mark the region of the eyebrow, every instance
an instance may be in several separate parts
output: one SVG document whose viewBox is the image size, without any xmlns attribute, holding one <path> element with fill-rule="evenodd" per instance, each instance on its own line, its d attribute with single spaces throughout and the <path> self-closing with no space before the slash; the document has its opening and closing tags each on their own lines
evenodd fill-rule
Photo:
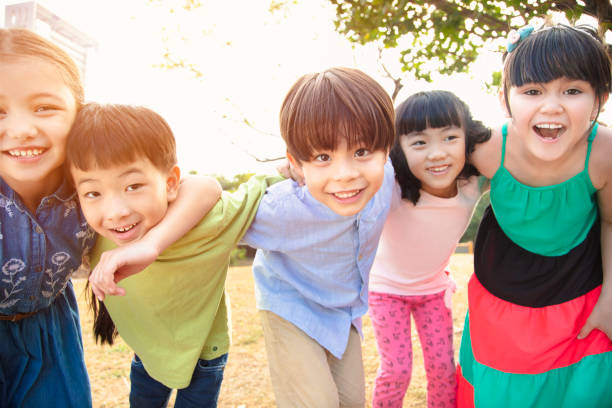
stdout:
<svg viewBox="0 0 612 408">
<path fill-rule="evenodd" d="M 142 172 L 139 168 L 133 167 L 132 167 L 122 173 L 117 177 L 119 178 L 123 178 L 129 175 L 138 173 L 139 174 L 143 173 Z M 96 182 L 97 180 L 98 179 L 90 178 L 86 178 L 81 180 L 80 180 L 77 185 L 78 186 L 79 186 L 85 183 L 92 182 Z"/>
</svg>

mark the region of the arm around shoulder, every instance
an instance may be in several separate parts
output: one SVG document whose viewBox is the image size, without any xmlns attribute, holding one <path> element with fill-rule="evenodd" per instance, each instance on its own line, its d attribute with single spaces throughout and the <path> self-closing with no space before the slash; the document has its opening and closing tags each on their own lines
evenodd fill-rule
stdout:
<svg viewBox="0 0 612 408">
<path fill-rule="evenodd" d="M 593 144 L 589 167 L 589 172 L 593 185 L 597 190 L 597 197 L 601 221 L 601 246 L 603 277 L 602 291 L 599 299 L 578 337 L 583 338 L 594 328 L 598 328 L 606 334 L 612 340 L 612 159 L 612 129 L 601 127 Z"/>
<path fill-rule="evenodd" d="M 495 128 L 491 130 L 491 136 L 489 140 L 483 143 L 477 144 L 469 159 L 470 163 L 475 166 L 482 175 L 489 179 L 491 179 L 501 164 L 502 140 L 501 128 Z"/>
</svg>

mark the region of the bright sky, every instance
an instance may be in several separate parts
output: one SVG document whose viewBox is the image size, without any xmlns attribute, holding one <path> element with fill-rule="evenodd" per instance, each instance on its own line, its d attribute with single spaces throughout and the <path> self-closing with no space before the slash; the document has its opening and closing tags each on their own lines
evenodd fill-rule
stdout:
<svg viewBox="0 0 612 408">
<path fill-rule="evenodd" d="M 192 170 L 207 174 L 215 173 L 231 176 L 235 173 L 273 171 L 273 164 L 259 164 L 251 155 L 264 159 L 284 155 L 284 147 L 278 128 L 278 112 L 285 94 L 294 81 L 302 74 L 340 65 L 359 68 L 374 77 L 391 93 L 392 85 L 376 64 L 376 51 L 370 47 L 355 47 L 333 30 L 334 11 L 327 0 L 287 0 L 288 5 L 275 13 L 269 11 L 270 0 L 201 0 L 201 7 L 188 12 L 182 8 L 183 0 L 38 0 L 41 4 L 95 39 L 99 46 L 89 62 L 86 85 L 86 99 L 104 102 L 142 104 L 156 110 L 170 123 L 177 139 L 179 163 L 184 172 Z M 483 84 L 499 66 L 500 55 L 486 55 L 472 70 L 472 74 L 438 79 L 432 84 L 408 81 L 395 102 L 400 102 L 413 92 L 430 89 L 446 89 L 454 92 L 470 106 L 474 115 L 488 124 L 496 124 L 503 118 L 495 97 L 486 94 Z M 153 66 L 163 63 L 164 37 L 177 58 L 185 58 L 204 75 L 198 79 L 186 69 L 162 69 Z M 400 72 L 395 55 L 389 55 L 386 64 L 395 73 Z M 0 5 L 18 2 L 13 0 L 0 0 Z M 254 127 L 241 123 L 246 118 Z"/>
</svg>

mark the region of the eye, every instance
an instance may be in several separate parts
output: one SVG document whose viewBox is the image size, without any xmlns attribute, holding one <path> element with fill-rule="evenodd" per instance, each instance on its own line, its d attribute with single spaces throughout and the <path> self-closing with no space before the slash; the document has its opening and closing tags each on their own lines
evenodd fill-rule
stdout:
<svg viewBox="0 0 612 408">
<path fill-rule="evenodd" d="M 577 95 L 582 94 L 582 91 L 578 89 L 574 88 L 564 91 L 568 95 Z"/>
<path fill-rule="evenodd" d="M 59 110 L 59 107 L 58 107 L 54 105 L 46 104 L 42 104 L 44 105 L 39 105 L 35 107 L 34 111 L 38 113 L 46 112 L 51 111 Z"/>
<path fill-rule="evenodd" d="M 409 146 L 411 147 L 418 148 L 422 147 L 426 145 L 426 142 L 423 140 L 414 140 Z"/>
<path fill-rule="evenodd" d="M 355 157 L 359 157 L 359 158 L 368 156 L 370 153 L 369 149 L 361 148 L 355 151 Z"/>
<path fill-rule="evenodd" d="M 539 90 L 535 89 L 528 89 L 522 93 L 526 94 L 524 95 L 532 96 L 536 96 L 541 94 L 541 92 Z"/>
<path fill-rule="evenodd" d="M 327 162 L 331 160 L 331 158 L 328 154 L 324 153 L 315 156 L 314 161 L 321 162 Z"/>
<path fill-rule="evenodd" d="M 446 136 L 444 140 L 445 141 L 451 142 L 451 141 L 459 139 L 460 137 L 456 135 L 448 135 L 450 136 Z"/>
<path fill-rule="evenodd" d="M 138 183 L 129 185 L 126 187 L 126 191 L 130 192 L 131 191 L 135 191 L 139 189 L 144 185 L 142 184 L 141 184 Z"/>
<path fill-rule="evenodd" d="M 89 199 L 93 199 L 99 197 L 100 195 L 100 193 L 95 191 L 89 191 L 91 192 L 87 192 L 83 194 L 82 195 L 82 196 Z"/>
</svg>

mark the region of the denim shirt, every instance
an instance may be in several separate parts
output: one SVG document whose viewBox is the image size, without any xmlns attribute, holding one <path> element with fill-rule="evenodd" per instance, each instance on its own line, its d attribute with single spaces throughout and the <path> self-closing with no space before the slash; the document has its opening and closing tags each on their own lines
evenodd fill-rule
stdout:
<svg viewBox="0 0 612 408">
<path fill-rule="evenodd" d="M 260 204 L 255 220 L 243 239 L 245 243 L 258 249 L 253 265 L 257 309 L 270 311 L 297 326 L 337 358 L 341 358 L 347 346 L 350 329 L 353 324 L 361 334 L 361 316 L 367 312 L 369 272 L 374 259 L 380 235 L 389 210 L 394 182 L 393 168 L 387 160 L 382 187 L 359 213 L 353 216 L 340 216 L 314 198 L 305 186 L 300 186 L 290 179 L 270 186 Z"/>
<path fill-rule="evenodd" d="M 94 242 L 94 233 L 88 226 L 78 204 L 75 192 L 64 182 L 55 193 L 44 198 L 39 205 L 35 215 L 30 212 L 20 198 L 4 180 L 0 178 L 0 254 L 1 258 L 0 275 L 0 313 L 8 315 L 38 311 L 51 305 L 57 295 L 63 291 L 71 275 L 81 265 L 82 259 Z"/>
</svg>

